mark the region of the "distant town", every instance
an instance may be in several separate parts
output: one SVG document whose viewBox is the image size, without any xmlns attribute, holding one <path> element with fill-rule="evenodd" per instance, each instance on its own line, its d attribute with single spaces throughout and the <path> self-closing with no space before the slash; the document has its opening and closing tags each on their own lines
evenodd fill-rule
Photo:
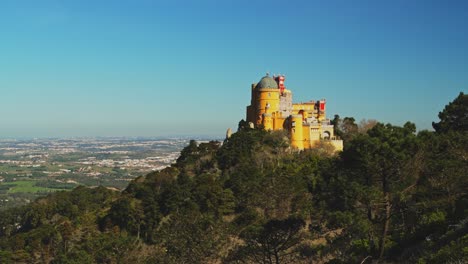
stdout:
<svg viewBox="0 0 468 264">
<path fill-rule="evenodd" d="M 91 186 L 101 185 L 110 188 L 121 190 L 125 188 L 130 180 L 142 175 L 165 168 L 178 158 L 181 149 L 188 144 L 189 138 L 168 138 L 158 139 L 136 138 L 75 138 L 71 139 L 0 139 L 0 210 L 9 207 L 28 203 L 38 197 L 54 191 L 72 189 L 80 185 Z"/>
</svg>

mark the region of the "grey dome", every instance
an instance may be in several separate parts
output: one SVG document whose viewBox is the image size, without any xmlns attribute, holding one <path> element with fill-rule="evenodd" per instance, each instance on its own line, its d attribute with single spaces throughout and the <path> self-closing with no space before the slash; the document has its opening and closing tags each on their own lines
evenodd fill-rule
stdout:
<svg viewBox="0 0 468 264">
<path fill-rule="evenodd" d="M 268 75 L 265 75 L 256 86 L 255 88 L 258 89 L 267 88 L 274 89 L 278 89 L 278 85 L 277 83 L 273 78 Z"/>
</svg>

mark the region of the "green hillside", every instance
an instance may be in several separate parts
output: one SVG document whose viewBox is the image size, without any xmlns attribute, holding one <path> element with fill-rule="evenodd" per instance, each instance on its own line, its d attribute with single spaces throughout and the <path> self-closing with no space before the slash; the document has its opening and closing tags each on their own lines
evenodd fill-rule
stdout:
<svg viewBox="0 0 468 264">
<path fill-rule="evenodd" d="M 462 93 L 439 114 L 440 122 L 434 123 L 435 131 L 416 131 L 415 125 L 409 122 L 402 127 L 379 123 L 364 127 L 355 124 L 353 118 L 334 118 L 336 133 L 346 140 L 343 152 L 334 154 L 326 144 L 317 149 L 299 152 L 291 150 L 286 133 L 252 129 L 241 120 L 238 132 L 224 142 L 190 143 L 172 167 L 134 179 L 122 193 L 99 187 L 94 189 L 78 187 L 71 191 L 60 191 L 20 208 L 15 208 L 2 212 L 0 219 L 0 263 L 378 263 L 462 263 L 468 259 L 468 97 Z"/>
</svg>

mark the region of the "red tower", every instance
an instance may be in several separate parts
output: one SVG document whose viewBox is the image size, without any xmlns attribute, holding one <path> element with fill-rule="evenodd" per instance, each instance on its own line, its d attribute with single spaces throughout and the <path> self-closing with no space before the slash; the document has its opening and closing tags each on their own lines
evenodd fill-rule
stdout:
<svg viewBox="0 0 468 264">
<path fill-rule="evenodd" d="M 326 100 L 324 99 L 323 99 L 319 101 L 319 111 L 322 113 L 326 112 L 325 111 L 326 104 Z"/>
<path fill-rule="evenodd" d="M 284 83 L 285 79 L 285 76 L 280 75 L 275 77 L 275 81 L 276 81 L 280 90 L 280 93 L 283 94 L 285 87 Z"/>
</svg>

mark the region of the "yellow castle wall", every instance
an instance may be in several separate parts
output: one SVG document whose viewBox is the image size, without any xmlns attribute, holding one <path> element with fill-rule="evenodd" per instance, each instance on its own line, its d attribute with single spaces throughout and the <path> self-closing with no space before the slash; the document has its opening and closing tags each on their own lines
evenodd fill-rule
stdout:
<svg viewBox="0 0 468 264">
<path fill-rule="evenodd" d="M 313 148 L 317 146 L 323 140 L 322 136 L 325 131 L 328 131 L 331 139 L 326 141 L 331 143 L 337 151 L 343 150 L 343 141 L 334 139 L 334 130 L 327 127 L 325 129 L 320 123 L 316 125 L 302 123 L 306 118 L 315 116 L 320 121 L 324 120 L 326 117 L 324 112 L 317 112 L 314 110 L 315 104 L 309 103 L 292 104 L 292 116 L 282 116 L 283 113 L 279 111 L 280 101 L 280 89 L 261 89 L 257 91 L 252 85 L 252 92 L 251 105 L 247 107 L 247 121 L 253 123 L 257 126 L 261 125 L 267 130 L 276 130 L 289 129 L 291 140 L 291 146 L 299 150 Z M 284 93 L 292 93 L 288 90 L 284 90 Z M 286 120 L 289 120 L 285 128 Z"/>
<path fill-rule="evenodd" d="M 255 104 L 254 109 L 256 109 L 256 124 L 258 125 L 262 124 L 262 118 L 264 113 L 270 113 L 270 114 L 278 111 L 279 109 L 279 90 L 277 89 L 262 89 L 258 92 Z M 267 105 L 269 105 L 269 108 L 267 108 Z"/>
<path fill-rule="evenodd" d="M 276 130 L 282 130 L 284 127 L 285 118 L 280 116 L 276 116 L 278 117 L 274 118 L 273 123 L 273 129 Z"/>
<path fill-rule="evenodd" d="M 311 148 L 310 135 L 309 130 L 310 132 L 310 126 L 308 125 L 303 125 L 303 141 L 304 149 L 308 149 Z"/>
<path fill-rule="evenodd" d="M 291 132 L 291 145 L 295 148 L 299 149 L 300 150 L 304 149 L 303 131 L 302 116 L 303 115 L 292 115 L 292 120 L 290 132 Z"/>
<path fill-rule="evenodd" d="M 272 114 L 268 113 L 264 113 L 263 116 L 262 125 L 263 125 L 265 130 L 273 130 L 273 121 Z"/>
</svg>

